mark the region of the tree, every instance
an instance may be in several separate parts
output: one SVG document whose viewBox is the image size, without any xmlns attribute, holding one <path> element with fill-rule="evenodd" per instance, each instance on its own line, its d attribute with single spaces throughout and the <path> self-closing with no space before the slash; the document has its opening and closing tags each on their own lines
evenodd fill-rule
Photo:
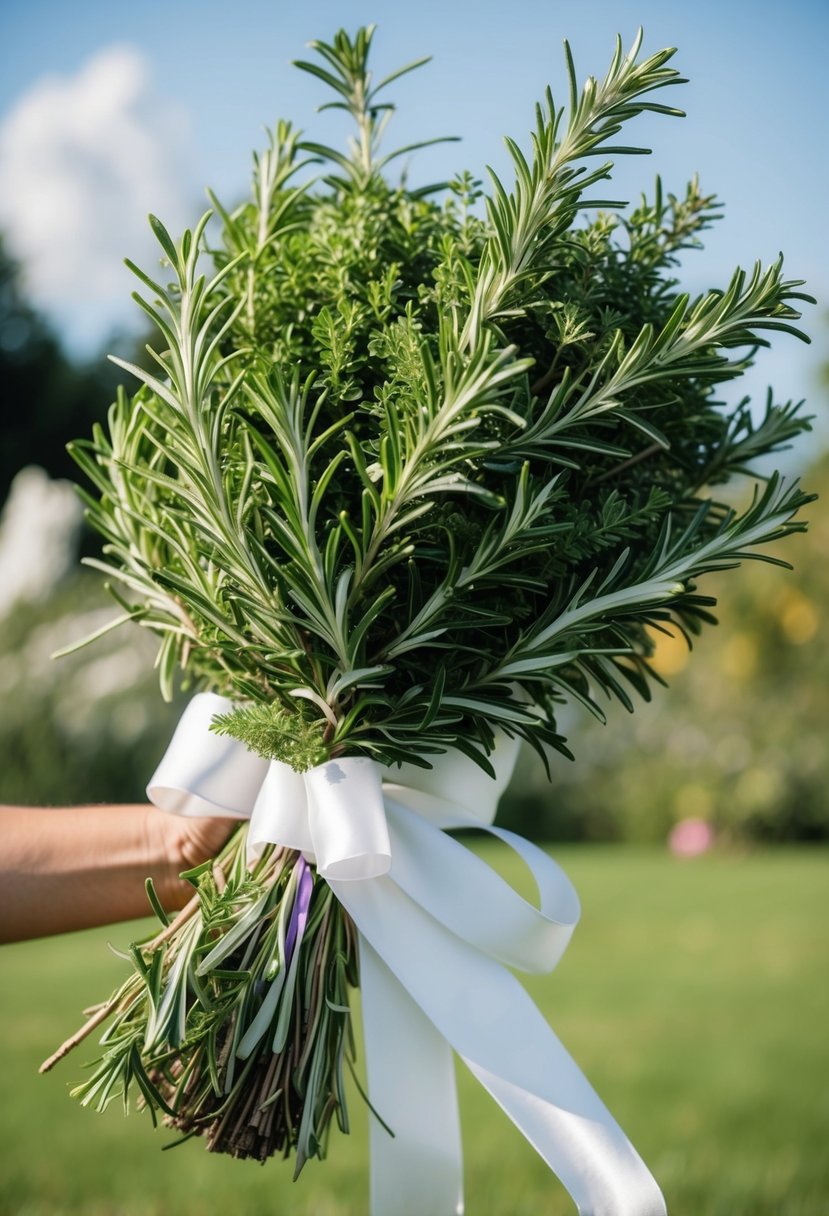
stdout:
<svg viewBox="0 0 829 1216">
<path fill-rule="evenodd" d="M 9 254 L 0 235 L 0 380 L 5 404 L 0 416 L 0 505 L 4 501 L 15 473 L 26 464 L 39 464 L 53 477 L 75 477 L 75 467 L 65 450 L 66 443 L 74 434 L 87 432 L 94 421 L 102 419 L 114 395 L 118 374 L 104 359 L 81 367 L 68 360 L 50 326 L 25 298 L 19 267 Z"/>
</svg>

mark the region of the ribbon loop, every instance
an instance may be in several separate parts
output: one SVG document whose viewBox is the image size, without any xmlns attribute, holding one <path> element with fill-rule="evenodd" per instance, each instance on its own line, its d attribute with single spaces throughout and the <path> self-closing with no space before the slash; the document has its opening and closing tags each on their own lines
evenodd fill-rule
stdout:
<svg viewBox="0 0 829 1216">
<path fill-rule="evenodd" d="M 565 873 L 546 853 L 521 837 L 501 829 L 490 828 L 486 831 L 510 846 L 521 857 L 533 877 L 539 894 L 539 908 L 523 898 L 480 857 L 444 832 L 438 832 L 418 816 L 389 798 L 387 808 L 394 860 L 392 876 L 396 885 L 456 936 L 506 965 L 539 975 L 553 970 L 564 952 L 578 920 L 580 911 L 578 897 Z M 456 826 L 480 826 L 470 817 Z"/>
<path fill-rule="evenodd" d="M 457 751 L 449 751 L 434 758 L 433 766 L 429 770 L 406 762 L 388 771 L 382 786 L 388 796 L 436 826 L 444 829 L 463 826 L 488 827 L 493 823 L 500 798 L 509 782 L 518 756 L 519 741 L 498 731 L 495 738 L 495 746 L 489 758 L 496 776 L 491 777 L 469 757 Z"/>
<path fill-rule="evenodd" d="M 318 871 L 323 878 L 341 881 L 368 880 L 387 873 L 391 865 L 391 850 L 379 766 L 367 757 L 350 757 L 330 761 L 307 772 L 304 776 L 311 836 L 317 860 Z"/>
<path fill-rule="evenodd" d="M 233 707 L 226 698 L 210 693 L 201 693 L 193 697 L 182 714 L 170 744 L 147 787 L 148 799 L 161 809 L 188 817 L 211 816 L 228 816 L 243 819 L 249 818 L 268 770 L 269 762 L 257 756 L 232 737 L 218 735 L 210 730 L 213 718 Z"/>
<path fill-rule="evenodd" d="M 315 859 L 314 846 L 308 816 L 304 777 L 282 762 L 270 761 L 258 795 L 253 806 L 248 833 L 248 859 L 257 856 L 268 844 L 278 844 L 301 851 L 309 861 Z"/>
</svg>

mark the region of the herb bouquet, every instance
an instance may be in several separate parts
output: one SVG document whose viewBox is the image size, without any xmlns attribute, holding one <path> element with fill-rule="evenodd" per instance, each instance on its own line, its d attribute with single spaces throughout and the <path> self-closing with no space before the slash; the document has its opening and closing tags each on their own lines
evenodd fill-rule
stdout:
<svg viewBox="0 0 829 1216">
<path fill-rule="evenodd" d="M 516 175 L 511 187 L 493 175 L 489 197 L 469 174 L 424 190 L 388 182 L 386 170 L 421 143 L 383 154 L 380 143 L 392 111 L 385 88 L 422 59 L 374 84 L 368 65 L 372 29 L 312 44 L 318 59 L 297 65 L 320 79 L 357 128 L 346 153 L 311 142 L 281 122 L 256 160 L 252 200 L 230 212 L 213 198 L 215 229 L 204 219 L 177 242 L 152 219 L 165 262 L 161 282 L 132 265 L 144 291 L 134 297 L 159 329 L 154 373 L 121 363 L 143 383 L 133 398 L 121 390 L 105 427 L 71 449 L 96 492 L 85 496 L 91 521 L 106 540 L 102 569 L 127 620 L 158 632 L 161 690 L 170 697 L 178 674 L 207 697 L 195 746 L 243 757 L 256 787 L 278 774 L 277 812 L 308 798 L 335 836 L 350 815 L 360 821 L 380 785 L 418 787 L 456 869 L 431 867 L 437 893 L 405 895 L 447 926 L 455 950 L 478 948 L 477 927 L 458 927 L 469 853 L 439 829 L 475 822 L 475 772 L 504 779 L 498 750 L 523 739 L 544 757 L 569 751 L 555 724 L 559 705 L 574 698 L 600 717 L 603 693 L 626 704 L 650 695 L 652 634 L 671 625 L 691 636 L 714 617 L 697 580 L 804 526 L 795 517 L 806 497 L 774 474 L 742 512 L 722 504 L 711 492 L 808 427 L 795 405 L 767 402 L 762 419 L 717 400 L 717 384 L 741 376 L 770 329 L 797 333 L 799 283 L 784 280 L 780 261 L 691 300 L 676 284 L 678 258 L 720 213 L 694 180 L 680 198 L 657 188 L 628 214 L 593 192 L 610 174 L 609 154 L 644 152 L 612 141 L 642 111 L 679 115 L 652 95 L 680 82 L 667 49 L 645 60 L 618 47 L 606 76 L 579 89 L 568 49 L 569 103 L 540 103 L 529 154 L 507 140 Z M 97 1108 L 135 1091 L 149 1111 L 215 1150 L 263 1160 L 275 1153 L 322 1157 L 332 1118 L 348 1130 L 342 1070 L 352 1057 L 348 993 L 368 967 L 388 966 L 414 999 L 424 1026 L 445 1035 L 563 1178 L 585 1211 L 660 1211 L 661 1198 L 617 1208 L 584 1181 L 555 1114 L 546 1151 L 495 1071 L 469 1046 L 491 974 L 448 965 L 431 987 L 413 973 L 430 962 L 430 927 L 390 962 L 396 903 L 371 916 L 360 902 L 407 880 L 402 812 L 390 813 L 391 844 L 379 825 L 378 865 L 350 875 L 348 848 L 325 869 L 312 835 L 278 830 L 248 840 L 242 827 L 215 861 L 189 873 L 194 899 L 172 922 L 150 889 L 161 931 L 130 948 L 131 976 L 69 1044 L 109 1018 L 102 1056 L 76 1094 Z M 588 1088 L 562 1051 L 558 1082 L 571 1109 L 602 1121 Z M 379 1109 L 370 1069 L 370 1101 L 384 1139 L 405 1131 L 409 1093 Z M 543 862 L 524 848 L 541 886 L 545 926 L 559 922 L 552 966 L 576 912 L 545 908 Z M 432 1003 L 432 987 L 469 1006 L 457 1034 Z M 431 1212 L 427 1199 L 377 1199 L 378 1211 Z M 337 781 L 357 772 L 357 801 L 325 803 Z M 207 807 L 249 813 L 233 795 L 206 797 Z M 505 1006 L 495 1037 L 522 1037 Z M 405 822 L 413 835 L 429 817 L 420 804 Z M 489 956 L 520 965 L 512 948 L 487 946 Z M 433 811 L 439 801 L 465 805 L 468 816 Z M 198 798 L 175 784 L 179 810 Z M 609 1171 L 624 1179 L 625 1148 Z M 455 787 L 428 782 L 451 770 Z M 399 1050 L 383 1067 L 406 1069 Z"/>
</svg>

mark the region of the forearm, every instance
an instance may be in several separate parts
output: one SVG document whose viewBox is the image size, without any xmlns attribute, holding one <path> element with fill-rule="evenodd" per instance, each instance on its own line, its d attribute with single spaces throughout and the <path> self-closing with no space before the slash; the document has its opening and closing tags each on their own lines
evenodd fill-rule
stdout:
<svg viewBox="0 0 829 1216">
<path fill-rule="evenodd" d="M 151 876 L 167 906 L 180 906 L 183 893 L 171 852 L 171 828 L 158 810 L 144 804 L 51 809 L 0 807 L 0 942 L 10 942 L 136 918 L 149 912 L 144 883 Z"/>
</svg>

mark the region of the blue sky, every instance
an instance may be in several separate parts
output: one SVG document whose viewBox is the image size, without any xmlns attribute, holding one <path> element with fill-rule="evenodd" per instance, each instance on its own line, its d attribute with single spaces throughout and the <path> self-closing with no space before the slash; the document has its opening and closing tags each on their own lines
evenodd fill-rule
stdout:
<svg viewBox="0 0 829 1216">
<path fill-rule="evenodd" d="M 677 65 L 690 82 L 669 95 L 689 117 L 639 120 L 630 133 L 655 151 L 619 165 L 614 194 L 632 199 L 660 173 L 667 188 L 679 192 L 693 172 L 726 203 L 725 217 L 708 235 L 705 252 L 687 255 L 683 279 L 692 292 L 726 282 L 736 263 L 769 262 L 782 249 L 790 275 L 804 278 L 821 303 L 805 317 L 811 349 L 782 336 L 754 374 L 749 387 L 756 396 L 770 380 L 782 398 L 808 396 L 817 412 L 828 412 L 817 385 L 817 368 L 829 359 L 829 243 L 827 239 L 829 74 L 829 7 L 824 0 L 795 0 L 787 5 L 761 0 L 636 1 L 583 0 L 569 5 L 523 0 L 473 3 L 305 0 L 302 5 L 257 0 L 120 3 L 94 0 L 4 0 L 0 19 L 0 227 L 16 233 L 33 292 L 77 350 L 92 350 L 125 320 L 130 283 L 120 256 L 150 257 L 142 217 L 151 207 L 176 226 L 193 220 L 203 208 L 206 183 L 231 203 L 247 188 L 251 149 L 261 141 L 262 126 L 286 116 L 316 136 L 336 140 L 340 130 L 334 116 L 314 114 L 321 86 L 289 66 L 310 39 L 375 21 L 375 69 L 381 74 L 412 58 L 432 53 L 433 63 L 393 87 L 399 111 L 389 135 L 397 143 L 440 134 L 460 135 L 463 141 L 422 152 L 411 165 L 412 182 L 432 181 L 466 167 L 483 176 L 485 164 L 508 171 L 500 136 L 509 133 L 525 143 L 534 104 L 548 82 L 564 96 L 561 39 L 570 38 L 579 76 L 604 73 L 617 30 L 628 45 L 641 23 L 647 52 L 675 44 Z"/>
</svg>

